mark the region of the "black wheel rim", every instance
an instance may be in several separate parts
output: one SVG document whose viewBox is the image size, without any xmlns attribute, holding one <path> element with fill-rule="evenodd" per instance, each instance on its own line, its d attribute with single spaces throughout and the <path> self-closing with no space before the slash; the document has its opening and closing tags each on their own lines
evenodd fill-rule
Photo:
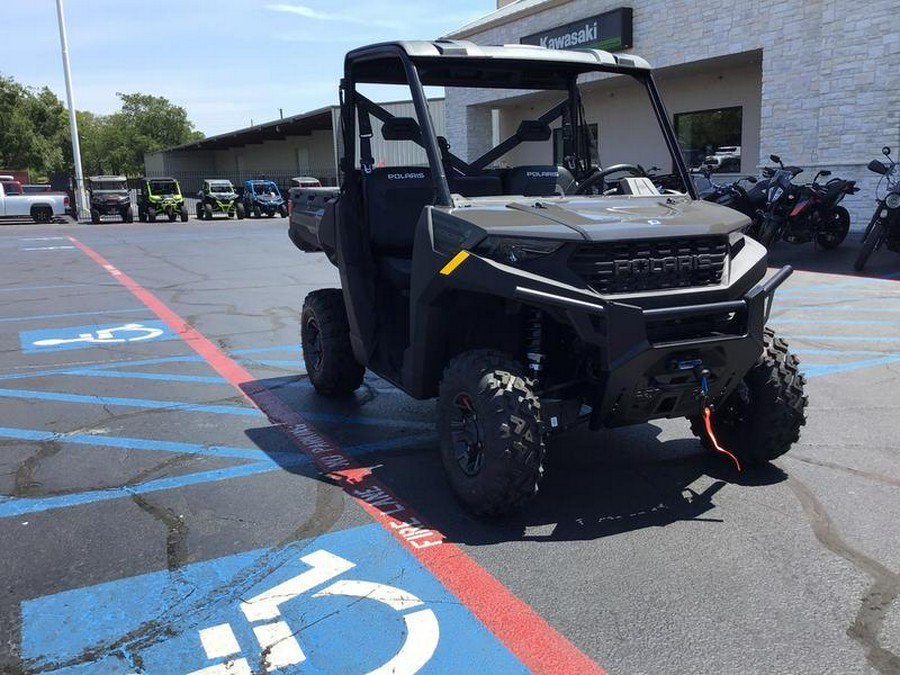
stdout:
<svg viewBox="0 0 900 675">
<path fill-rule="evenodd" d="M 467 393 L 460 393 L 455 397 L 450 424 L 450 429 L 453 452 L 458 465 L 465 475 L 473 476 L 479 473 L 483 462 L 483 445 L 479 421 L 470 397 Z"/>
<path fill-rule="evenodd" d="M 306 321 L 307 344 L 304 345 L 305 352 L 304 357 L 306 364 L 308 370 L 318 372 L 321 367 L 323 351 L 321 331 L 315 318 L 311 317 Z"/>
</svg>

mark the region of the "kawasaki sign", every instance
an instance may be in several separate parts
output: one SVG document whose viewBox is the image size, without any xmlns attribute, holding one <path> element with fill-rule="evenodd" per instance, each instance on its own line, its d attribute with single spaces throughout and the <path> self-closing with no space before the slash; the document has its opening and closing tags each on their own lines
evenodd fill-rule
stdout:
<svg viewBox="0 0 900 675">
<path fill-rule="evenodd" d="M 610 51 L 627 49 L 633 46 L 632 19 L 632 7 L 622 7 L 601 14 L 577 21 L 552 29 L 521 38 L 520 43 L 536 45 L 553 49 L 592 48 Z"/>
</svg>

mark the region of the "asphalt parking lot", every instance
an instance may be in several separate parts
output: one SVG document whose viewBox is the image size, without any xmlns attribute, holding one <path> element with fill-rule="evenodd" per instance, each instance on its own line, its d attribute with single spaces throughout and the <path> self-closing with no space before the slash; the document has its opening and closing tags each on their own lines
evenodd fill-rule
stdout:
<svg viewBox="0 0 900 675">
<path fill-rule="evenodd" d="M 319 254 L 301 254 L 288 242 L 284 219 L 200 222 L 182 223 L 4 225 L 0 235 L 0 673 L 180 673 L 323 672 L 900 673 L 900 446 L 900 257 L 885 251 L 873 256 L 864 276 L 850 274 L 857 239 L 830 253 L 779 243 L 771 256 L 775 267 L 790 261 L 798 270 L 777 293 L 771 323 L 799 355 L 808 379 L 808 421 L 798 445 L 770 469 L 737 473 L 723 458 L 706 454 L 681 419 L 598 433 L 572 432 L 553 441 L 541 494 L 515 519 L 487 523 L 468 516 L 454 502 L 436 454 L 433 402 L 416 402 L 372 375 L 349 401 L 316 397 L 304 376 L 297 322 L 303 296 L 314 288 L 338 286 L 337 271 Z"/>
</svg>

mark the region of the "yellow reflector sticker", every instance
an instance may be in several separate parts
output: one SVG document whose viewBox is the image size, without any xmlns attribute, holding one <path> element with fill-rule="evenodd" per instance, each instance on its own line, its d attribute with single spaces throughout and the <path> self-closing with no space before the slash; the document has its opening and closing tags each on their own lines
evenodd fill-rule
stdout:
<svg viewBox="0 0 900 675">
<path fill-rule="evenodd" d="M 469 252 L 465 250 L 461 250 L 440 270 L 440 274 L 445 275 L 449 275 L 469 256 Z"/>
</svg>

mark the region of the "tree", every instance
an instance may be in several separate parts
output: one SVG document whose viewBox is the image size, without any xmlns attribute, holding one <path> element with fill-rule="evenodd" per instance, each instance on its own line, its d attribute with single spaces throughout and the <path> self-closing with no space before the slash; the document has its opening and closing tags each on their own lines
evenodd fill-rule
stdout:
<svg viewBox="0 0 900 675">
<path fill-rule="evenodd" d="M 138 93 L 118 94 L 122 104 L 119 111 L 109 115 L 100 115 L 84 111 L 76 111 L 83 166 L 86 174 L 102 173 L 135 176 L 143 174 L 143 154 L 204 138 L 203 134 L 193 128 L 185 110 L 162 97 Z M 38 90 L 21 85 L 13 79 L 0 75 L 0 166 L 12 169 L 29 169 L 35 176 L 46 176 L 59 172 L 71 173 L 74 165 L 71 148 L 71 139 L 66 108 L 55 94 L 46 87 Z"/>
<path fill-rule="evenodd" d="M 122 102 L 122 110 L 109 116 L 102 130 L 103 150 L 110 162 L 120 167 L 119 171 L 131 175 L 138 175 L 143 172 L 144 154 L 201 139 L 204 135 L 193 128 L 184 108 L 173 104 L 164 97 L 136 93 L 130 94 L 117 93 Z"/>
<path fill-rule="evenodd" d="M 23 86 L 11 78 L 0 76 L 0 119 L 4 120 L 0 126 L 0 166 L 13 169 L 28 169 L 34 174 L 43 176 L 66 168 L 67 161 L 64 146 L 67 135 L 66 109 L 56 95 L 46 87 L 36 90 Z"/>
</svg>

